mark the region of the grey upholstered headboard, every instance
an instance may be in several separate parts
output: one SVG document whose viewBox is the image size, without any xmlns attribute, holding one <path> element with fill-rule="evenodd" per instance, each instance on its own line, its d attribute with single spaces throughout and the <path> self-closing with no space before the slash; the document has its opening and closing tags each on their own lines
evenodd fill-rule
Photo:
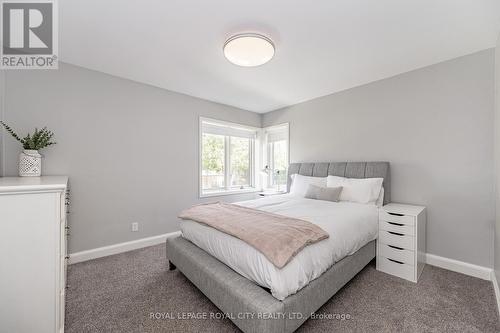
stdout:
<svg viewBox="0 0 500 333">
<path fill-rule="evenodd" d="M 293 163 L 288 166 L 287 189 L 290 190 L 291 179 L 290 175 L 298 173 L 305 176 L 324 177 L 330 175 L 351 178 L 384 178 L 383 184 L 384 190 L 384 204 L 391 202 L 391 187 L 390 166 L 389 162 L 329 162 L 325 163 Z"/>
</svg>

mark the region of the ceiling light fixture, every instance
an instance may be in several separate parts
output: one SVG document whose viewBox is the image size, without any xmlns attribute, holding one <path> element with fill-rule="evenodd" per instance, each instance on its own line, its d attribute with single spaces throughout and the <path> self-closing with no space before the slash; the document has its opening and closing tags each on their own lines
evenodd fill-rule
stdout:
<svg viewBox="0 0 500 333">
<path fill-rule="evenodd" d="M 234 35 L 225 42 L 223 49 L 225 57 L 232 63 L 239 66 L 248 67 L 253 67 L 263 65 L 272 59 L 275 52 L 275 48 L 273 42 L 268 38 L 262 35 L 254 33 L 245 33 L 243 34 Z"/>
</svg>

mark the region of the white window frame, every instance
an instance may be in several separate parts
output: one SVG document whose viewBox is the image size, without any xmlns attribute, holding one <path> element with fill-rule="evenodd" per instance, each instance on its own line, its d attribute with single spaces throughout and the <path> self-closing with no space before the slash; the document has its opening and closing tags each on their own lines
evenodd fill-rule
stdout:
<svg viewBox="0 0 500 333">
<path fill-rule="evenodd" d="M 257 167 L 259 164 L 259 150 L 261 133 L 261 129 L 255 127 L 204 117 L 199 117 L 199 150 L 198 154 L 199 176 L 199 198 L 210 197 L 228 195 L 249 193 L 258 192 L 258 186 L 260 182 L 257 176 Z M 230 170 L 231 138 L 229 134 L 225 135 L 225 156 L 224 167 L 225 189 L 218 191 L 204 192 L 203 187 L 202 175 L 203 167 L 202 158 L 203 124 L 205 122 L 213 123 L 222 127 L 226 126 L 229 128 L 242 129 L 254 132 L 256 133 L 255 139 L 250 141 L 251 142 L 250 153 L 250 186 L 243 189 L 237 189 L 229 187 Z"/>
<path fill-rule="evenodd" d="M 290 165 L 290 127 L 288 122 L 263 128 L 262 131 L 262 147 L 263 157 L 262 170 L 267 166 L 273 170 L 274 168 L 272 157 L 273 153 L 270 148 L 268 139 L 268 135 L 274 131 L 283 130 L 285 134 L 286 138 L 287 156 L 287 164 Z M 275 190 L 272 180 L 273 174 L 269 174 L 264 176 L 261 182 L 263 186 L 263 190 Z M 284 188 L 280 188 L 280 191 L 287 191 L 286 185 L 285 183 Z"/>
</svg>

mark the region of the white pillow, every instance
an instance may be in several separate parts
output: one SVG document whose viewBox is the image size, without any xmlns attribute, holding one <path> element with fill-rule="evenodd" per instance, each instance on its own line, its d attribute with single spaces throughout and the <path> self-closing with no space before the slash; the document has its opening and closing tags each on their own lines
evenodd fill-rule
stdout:
<svg viewBox="0 0 500 333">
<path fill-rule="evenodd" d="M 327 187 L 337 187 L 342 186 L 342 191 L 340 195 L 340 201 L 347 201 L 368 204 L 376 204 L 380 194 L 382 186 L 383 178 L 366 178 L 362 179 L 333 176 L 327 176 Z"/>
<path fill-rule="evenodd" d="M 325 187 L 327 186 L 327 177 L 313 177 L 305 176 L 298 174 L 291 174 L 292 181 L 289 193 L 295 196 L 304 197 L 308 191 L 309 185 L 313 185 Z"/>
<path fill-rule="evenodd" d="M 378 198 L 376 202 L 377 207 L 382 207 L 384 204 L 384 196 L 385 192 L 384 191 L 384 187 L 382 187 L 380 191 L 379 197 Z"/>
</svg>

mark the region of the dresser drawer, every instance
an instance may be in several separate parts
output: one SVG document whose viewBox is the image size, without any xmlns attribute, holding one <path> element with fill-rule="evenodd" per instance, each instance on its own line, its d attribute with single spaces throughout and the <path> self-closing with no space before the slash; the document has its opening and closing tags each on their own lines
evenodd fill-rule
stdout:
<svg viewBox="0 0 500 333">
<path fill-rule="evenodd" d="M 67 277 L 67 259 L 65 258 L 61 258 L 60 263 L 59 271 L 60 279 L 60 292 L 62 292 L 66 289 Z"/>
<path fill-rule="evenodd" d="M 63 223 L 64 225 L 66 218 L 66 207 L 65 203 L 66 201 L 65 197 L 65 193 L 62 193 L 60 197 L 60 215 L 61 223 Z"/>
<path fill-rule="evenodd" d="M 398 222 L 391 222 L 380 220 L 379 221 L 379 229 L 382 230 L 394 232 L 406 235 L 413 235 L 415 234 L 414 230 L 414 226 L 412 225 L 403 224 Z"/>
<path fill-rule="evenodd" d="M 61 223 L 60 228 L 59 234 L 60 242 L 60 246 L 59 248 L 60 254 L 63 258 L 64 257 L 67 255 L 67 230 L 65 225 Z"/>
<path fill-rule="evenodd" d="M 409 236 L 383 230 L 379 230 L 379 241 L 384 244 L 399 247 L 404 249 L 413 251 L 415 249 L 414 244 L 414 236 Z"/>
<path fill-rule="evenodd" d="M 403 263 L 399 263 L 384 257 L 380 256 L 381 257 L 377 257 L 377 269 L 386 273 L 400 277 L 411 281 L 415 281 L 415 267 Z"/>
<path fill-rule="evenodd" d="M 380 210 L 379 211 L 379 219 L 384 221 L 393 222 L 394 222 L 405 225 L 409 225 L 413 226 L 415 223 L 415 217 L 413 216 L 409 216 L 401 214 L 389 213 L 382 209 Z"/>
<path fill-rule="evenodd" d="M 65 312 L 65 291 L 63 292 L 61 292 L 59 296 L 59 309 L 56 311 L 59 311 L 59 328 L 58 332 L 64 332 Z"/>
<path fill-rule="evenodd" d="M 378 244 L 379 250 L 378 255 L 387 258 L 399 261 L 409 265 L 413 266 L 415 262 L 415 252 L 413 251 L 403 249 L 393 246 L 385 244 L 379 242 Z"/>
</svg>

